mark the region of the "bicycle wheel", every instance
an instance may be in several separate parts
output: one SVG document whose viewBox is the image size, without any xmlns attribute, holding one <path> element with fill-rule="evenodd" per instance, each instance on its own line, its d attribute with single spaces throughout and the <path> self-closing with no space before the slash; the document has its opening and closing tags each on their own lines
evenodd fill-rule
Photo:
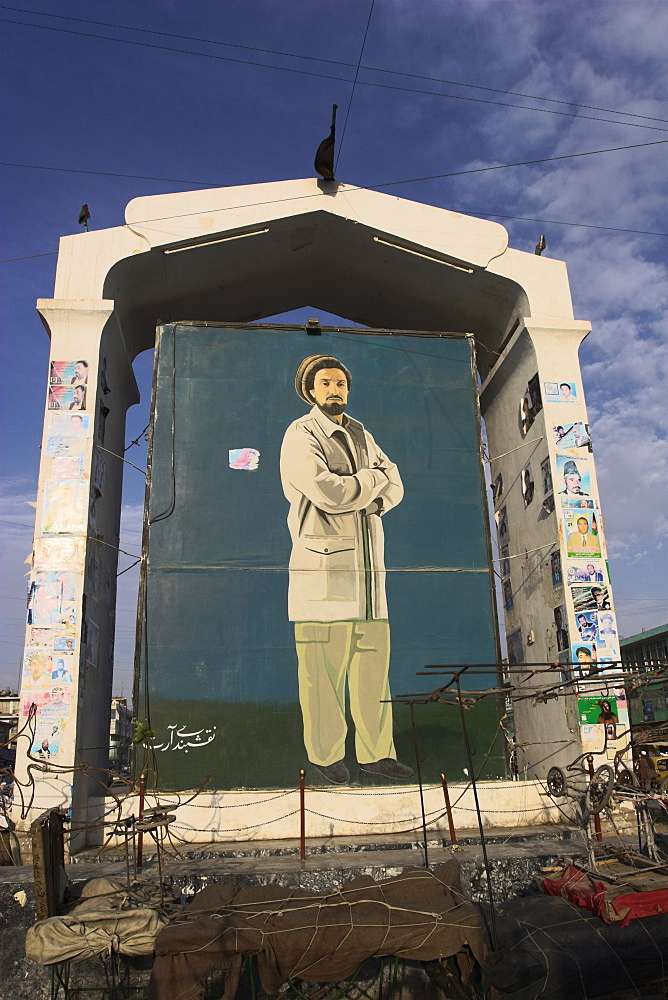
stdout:
<svg viewBox="0 0 668 1000">
<path fill-rule="evenodd" d="M 638 785 L 636 777 L 630 769 L 623 765 L 622 764 L 617 772 L 616 779 L 616 784 L 626 787 L 634 787 Z"/>
<path fill-rule="evenodd" d="M 553 766 L 548 771 L 546 779 L 547 788 L 550 795 L 556 797 L 561 797 L 566 794 L 567 780 L 565 772 L 559 767 Z"/>
<path fill-rule="evenodd" d="M 614 771 L 610 765 L 601 765 L 595 772 L 586 791 L 585 799 L 587 810 L 594 815 L 598 814 L 608 804 L 613 792 L 615 781 Z"/>
</svg>

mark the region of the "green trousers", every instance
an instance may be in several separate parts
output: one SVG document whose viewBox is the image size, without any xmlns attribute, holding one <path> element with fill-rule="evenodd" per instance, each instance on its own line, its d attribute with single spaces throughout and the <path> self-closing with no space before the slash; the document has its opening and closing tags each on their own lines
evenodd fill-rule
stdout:
<svg viewBox="0 0 668 1000">
<path fill-rule="evenodd" d="M 304 725 L 304 741 L 309 760 L 316 765 L 328 766 L 344 758 L 347 727 L 345 713 L 347 679 L 351 713 L 356 732 L 355 743 L 358 763 L 370 763 L 387 757 L 396 758 L 392 734 L 392 705 L 383 701 L 390 698 L 389 679 L 390 636 L 389 623 L 385 620 L 368 621 L 312 622 L 295 622 L 295 635 L 298 664 L 299 693 Z"/>
</svg>

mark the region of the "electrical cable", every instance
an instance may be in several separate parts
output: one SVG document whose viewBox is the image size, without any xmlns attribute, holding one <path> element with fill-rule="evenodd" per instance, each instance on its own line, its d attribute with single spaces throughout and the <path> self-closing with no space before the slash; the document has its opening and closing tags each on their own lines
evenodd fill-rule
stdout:
<svg viewBox="0 0 668 1000">
<path fill-rule="evenodd" d="M 225 42 L 215 39 L 184 35 L 132 26 L 37 11 L 4 5 L 0 5 L 1 9 L 70 21 L 171 38 L 264 53 L 354 69 L 355 64 L 342 61 L 235 43 Z M 562 100 L 474 84 L 371 66 L 363 66 L 367 71 L 394 75 L 480 90 L 570 106 L 656 121 L 666 122 L 666 119 Z"/>
<path fill-rule="evenodd" d="M 668 139 L 651 142 L 564 155 L 470 169 L 436 175 L 380 183 L 366 186 L 352 185 L 348 186 L 349 191 L 381 189 L 387 187 L 489 171 L 556 161 L 656 145 L 667 143 Z M 105 172 L 6 162 L 0 161 L 0 166 L 6 166 L 30 169 L 52 170 L 63 172 L 153 180 L 174 183 L 209 184 L 203 181 L 190 181 L 152 177 L 141 175 L 130 175 Z M 599 226 L 587 224 L 535 219 L 488 213 L 494 217 L 514 219 L 521 221 L 533 221 L 551 224 L 604 230 L 654 236 L 668 236 L 668 233 Z M 298 201 L 321 196 L 320 192 L 313 194 L 281 199 L 270 199 L 266 201 L 233 206 L 235 210 L 292 201 Z M 0 263 L 5 263 L 37 258 L 43 256 L 56 255 L 57 251 L 44 254 L 38 254 L 15 258 L 1 259 Z M 169 219 L 201 214 L 202 210 L 195 212 L 169 216 L 162 216 L 152 221 L 168 221 Z M 477 216 L 487 214 L 466 210 Z M 144 226 L 147 230 L 153 227 Z"/>
<path fill-rule="evenodd" d="M 375 0 L 371 0 L 370 8 L 366 26 L 360 51 L 360 56 L 356 68 L 351 90 L 340 140 L 339 140 L 334 171 L 335 173 L 340 157 L 343 143 L 356 87 L 358 80 L 359 73 L 373 12 Z"/>
<path fill-rule="evenodd" d="M 273 64 L 254 62 L 233 57 L 201 52 L 129 39 L 112 38 L 108 36 L 47 25 L 39 25 L 8 18 L 0 18 L 1 22 L 83 37 L 109 41 L 167 52 L 196 56 L 202 58 L 233 63 L 339 82 L 352 83 L 349 79 L 292 67 L 286 67 Z M 664 131 L 668 130 L 659 126 L 648 125 L 562 111 L 527 106 L 462 95 L 446 94 L 426 90 L 370 81 L 357 81 L 360 85 L 417 94 L 518 109 L 587 120 L 594 120 L 622 126 Z"/>
</svg>

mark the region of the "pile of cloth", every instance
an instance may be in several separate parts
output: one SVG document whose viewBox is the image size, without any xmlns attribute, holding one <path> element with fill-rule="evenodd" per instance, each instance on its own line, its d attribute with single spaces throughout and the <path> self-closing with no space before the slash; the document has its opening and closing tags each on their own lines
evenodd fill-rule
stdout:
<svg viewBox="0 0 668 1000">
<path fill-rule="evenodd" d="M 78 899 L 67 913 L 39 921 L 28 930 L 26 937 L 26 956 L 42 966 L 69 961 L 77 963 L 97 955 L 105 959 L 113 952 L 129 956 L 152 955 L 157 936 L 168 923 L 169 917 L 160 907 L 159 891 L 134 886 L 131 890 L 119 880 L 108 878 L 94 878 L 85 883 Z"/>
<path fill-rule="evenodd" d="M 317 983 L 338 982 L 352 976 L 365 958 L 389 956 L 426 962 L 457 955 L 462 979 L 466 981 L 475 961 L 482 964 L 486 955 L 484 920 L 480 910 L 462 896 L 459 865 L 454 859 L 431 871 L 410 867 L 397 876 L 378 882 L 367 876 L 357 877 L 335 892 L 311 893 L 298 888 L 272 885 L 241 889 L 233 885 L 211 885 L 198 892 L 188 908 L 159 933 L 155 946 L 156 956 L 148 989 L 149 1000 L 196 1000 L 200 994 L 200 985 L 205 976 L 226 966 L 228 971 L 223 1000 L 235 997 L 245 956 L 256 956 L 262 988 L 269 994 L 276 992 L 287 979 L 302 979 Z"/>
</svg>

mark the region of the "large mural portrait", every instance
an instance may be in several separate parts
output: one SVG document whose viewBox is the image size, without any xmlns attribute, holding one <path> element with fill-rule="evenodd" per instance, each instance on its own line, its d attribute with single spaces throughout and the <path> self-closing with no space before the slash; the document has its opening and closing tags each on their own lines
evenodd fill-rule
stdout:
<svg viewBox="0 0 668 1000">
<path fill-rule="evenodd" d="M 331 330 L 313 339 L 304 329 L 183 324 L 162 327 L 157 341 L 145 541 L 147 560 L 143 582 L 141 662 L 137 685 L 138 715 L 157 729 L 156 752 L 161 786 L 182 787 L 210 773 L 212 788 L 293 787 L 303 766 L 311 784 L 336 785 L 413 782 L 415 754 L 409 706 L 391 701 L 395 695 L 436 687 L 440 680 L 415 676 L 426 664 L 494 663 L 498 660 L 489 539 L 472 350 L 470 338 Z M 441 771 L 463 776 L 466 763 L 458 714 L 443 705 L 417 704 L 415 718 L 423 779 L 438 782 Z M 499 726 L 500 705 L 490 698 L 471 710 L 469 726 L 480 761 L 492 747 L 483 776 L 505 776 L 503 736 Z"/>
</svg>

